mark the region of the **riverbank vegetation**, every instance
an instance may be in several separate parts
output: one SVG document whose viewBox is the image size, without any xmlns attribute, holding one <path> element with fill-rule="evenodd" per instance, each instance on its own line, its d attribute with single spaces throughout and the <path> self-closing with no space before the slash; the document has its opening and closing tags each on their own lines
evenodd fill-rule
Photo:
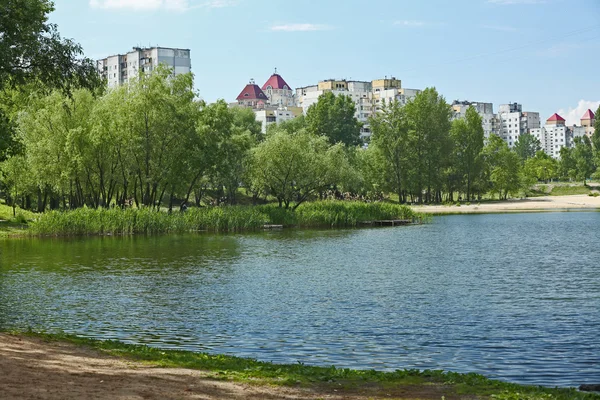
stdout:
<svg viewBox="0 0 600 400">
<path fill-rule="evenodd" d="M 441 394 L 449 397 L 476 396 L 480 398 L 532 400 L 570 399 L 575 400 L 585 400 L 600 399 L 598 394 L 580 392 L 574 389 L 558 389 L 521 385 L 491 380 L 474 373 L 464 374 L 440 371 L 398 370 L 391 372 L 384 372 L 372 370 L 354 370 L 345 368 L 309 366 L 301 363 L 293 364 L 277 364 L 230 356 L 161 349 L 140 345 L 126 344 L 116 341 L 102 341 L 63 334 L 28 333 L 20 335 L 28 335 L 48 341 L 57 341 L 66 342 L 82 347 L 94 349 L 106 354 L 130 360 L 137 361 L 160 367 L 196 369 L 206 371 L 215 379 L 235 381 L 253 384 L 328 389 L 341 393 L 368 390 L 375 396 L 379 393 L 405 389 L 414 390 L 418 387 L 441 390 Z"/>
<path fill-rule="evenodd" d="M 191 208 L 184 212 L 157 212 L 148 208 L 136 209 L 96 209 L 84 208 L 68 211 L 51 211 L 41 214 L 29 223 L 29 233 L 36 235 L 116 235 L 195 232 L 201 231 L 218 232 L 233 232 L 259 230 L 269 226 L 302 227 L 356 227 L 363 223 L 379 220 L 402 220 L 421 222 L 425 217 L 412 211 L 409 207 L 397 204 L 330 201 L 317 201 L 303 204 L 294 210 L 281 208 L 274 204 L 255 206 L 232 206 Z"/>
</svg>

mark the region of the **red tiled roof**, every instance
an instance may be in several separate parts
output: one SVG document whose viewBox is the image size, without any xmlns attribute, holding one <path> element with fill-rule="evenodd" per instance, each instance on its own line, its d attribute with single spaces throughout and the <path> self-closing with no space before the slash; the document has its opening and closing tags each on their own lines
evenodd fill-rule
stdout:
<svg viewBox="0 0 600 400">
<path fill-rule="evenodd" d="M 593 112 L 589 109 L 588 109 L 581 119 L 582 120 L 591 120 L 595 119 L 595 116 Z"/>
<path fill-rule="evenodd" d="M 250 83 L 245 87 L 239 95 L 236 100 L 238 101 L 243 100 L 266 100 L 268 99 L 264 92 L 255 84 Z"/>
<path fill-rule="evenodd" d="M 262 87 L 262 90 L 267 90 L 268 85 L 269 87 L 270 85 L 272 89 L 290 89 L 291 91 L 291 88 L 279 74 L 275 73 L 268 80 Z"/>
<path fill-rule="evenodd" d="M 561 117 L 561 116 L 556 113 L 555 113 L 546 121 L 565 121 L 565 119 Z"/>
</svg>

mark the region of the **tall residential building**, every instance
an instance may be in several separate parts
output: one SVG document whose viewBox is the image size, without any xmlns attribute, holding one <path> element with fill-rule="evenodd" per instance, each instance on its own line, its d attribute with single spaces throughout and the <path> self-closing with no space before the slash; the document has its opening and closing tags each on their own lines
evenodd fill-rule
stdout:
<svg viewBox="0 0 600 400">
<path fill-rule="evenodd" d="M 522 105 L 517 103 L 511 103 L 500 105 L 497 117 L 498 119 L 498 125 L 496 134 L 503 138 L 512 149 L 521 134 L 531 133 L 531 129 L 540 129 L 540 120 L 539 113 L 535 112 L 522 112 Z"/>
<path fill-rule="evenodd" d="M 581 122 L 581 126 L 585 128 L 585 133 L 589 138 L 593 135 L 595 130 L 596 116 L 592 110 L 588 109 L 582 117 L 580 121 Z"/>
<path fill-rule="evenodd" d="M 341 80 L 331 79 L 322 81 L 315 85 L 298 88 L 296 90 L 296 102 L 297 106 L 302 108 L 304 113 L 308 112 L 309 107 L 317 102 L 320 95 L 330 92 L 337 96 L 342 95 L 348 96 L 354 101 L 356 110 L 355 115 L 358 120 L 363 123 L 361 134 L 364 138 L 370 136 L 370 131 L 368 123 L 368 118 L 381 109 L 384 103 L 390 103 L 394 101 L 398 101 L 402 104 L 406 104 L 408 100 L 415 97 L 420 91 L 415 89 L 405 89 L 401 87 L 401 81 L 393 77 L 389 78 L 387 78 L 370 81 L 363 81 Z"/>
<path fill-rule="evenodd" d="M 150 72 L 160 64 L 166 65 L 172 68 L 174 75 L 189 73 L 191 69 L 190 49 L 184 49 L 159 47 L 145 48 L 134 47 L 131 51 L 123 55 L 119 54 L 111 56 L 97 61 L 97 68 L 99 72 L 107 81 L 108 87 L 115 87 L 126 83 L 131 79 L 136 77 L 141 72 Z"/>
<path fill-rule="evenodd" d="M 455 100 L 451 105 L 453 112 L 452 119 L 464 119 L 466 116 L 466 112 L 469 107 L 473 107 L 482 118 L 482 124 L 485 139 L 489 138 L 491 134 L 496 133 L 497 127 L 497 119 L 494 114 L 493 109 L 493 103 L 462 101 Z"/>
<path fill-rule="evenodd" d="M 560 159 L 560 149 L 563 147 L 572 147 L 572 132 L 565 124 L 565 119 L 555 113 L 547 120 L 545 126 L 531 129 L 530 133 L 540 141 L 542 148 L 547 154 L 556 159 Z"/>
</svg>

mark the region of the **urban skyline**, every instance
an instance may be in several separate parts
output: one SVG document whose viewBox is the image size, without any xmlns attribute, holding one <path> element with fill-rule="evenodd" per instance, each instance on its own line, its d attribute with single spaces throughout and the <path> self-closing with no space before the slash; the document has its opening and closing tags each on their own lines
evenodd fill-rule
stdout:
<svg viewBox="0 0 600 400">
<path fill-rule="evenodd" d="M 475 0 L 449 5 L 444 1 L 414 2 L 383 0 L 374 2 L 367 7 L 357 0 L 320 2 L 318 10 L 311 3 L 286 4 L 237 0 L 109 0 L 76 1 L 58 0 L 50 21 L 56 23 L 65 36 L 80 42 L 89 58 L 98 59 L 134 46 L 169 46 L 191 49 L 196 61 L 193 66 L 196 86 L 203 98 L 210 102 L 219 98 L 234 99 L 242 82 L 266 80 L 276 66 L 292 87 L 302 87 L 327 78 L 362 80 L 393 75 L 405 82 L 407 87 L 435 87 L 451 102 L 457 99 L 476 99 L 497 104 L 518 102 L 545 115 L 560 112 L 570 122 L 588 108 L 595 109 L 600 101 L 600 80 L 593 79 L 600 61 L 600 3 L 594 0 Z"/>
</svg>

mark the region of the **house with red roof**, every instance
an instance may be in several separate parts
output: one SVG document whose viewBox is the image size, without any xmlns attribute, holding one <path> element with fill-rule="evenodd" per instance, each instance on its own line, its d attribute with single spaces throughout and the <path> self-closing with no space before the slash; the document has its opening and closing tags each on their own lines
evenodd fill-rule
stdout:
<svg viewBox="0 0 600 400">
<path fill-rule="evenodd" d="M 268 96 L 270 105 L 280 107 L 288 107 L 295 106 L 295 102 L 294 93 L 292 89 L 282 77 L 275 71 L 265 83 L 262 87 L 263 92 Z"/>
<path fill-rule="evenodd" d="M 264 93 L 262 89 L 251 79 L 249 83 L 244 88 L 240 93 L 236 99 L 239 105 L 245 107 L 256 109 L 263 109 L 269 102 L 268 96 Z"/>
</svg>

